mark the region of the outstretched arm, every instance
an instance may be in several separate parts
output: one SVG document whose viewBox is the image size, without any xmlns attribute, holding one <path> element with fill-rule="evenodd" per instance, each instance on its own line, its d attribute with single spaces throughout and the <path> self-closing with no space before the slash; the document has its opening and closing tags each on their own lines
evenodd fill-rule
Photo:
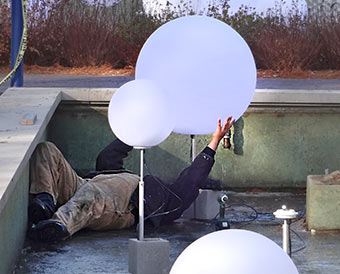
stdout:
<svg viewBox="0 0 340 274">
<path fill-rule="evenodd" d="M 224 121 L 223 126 L 221 123 L 221 119 L 218 120 L 218 125 L 216 131 L 213 133 L 212 138 L 209 144 L 208 143 L 208 147 L 215 151 L 216 151 L 217 147 L 221 140 L 232 126 L 235 120 L 230 116 Z"/>
</svg>

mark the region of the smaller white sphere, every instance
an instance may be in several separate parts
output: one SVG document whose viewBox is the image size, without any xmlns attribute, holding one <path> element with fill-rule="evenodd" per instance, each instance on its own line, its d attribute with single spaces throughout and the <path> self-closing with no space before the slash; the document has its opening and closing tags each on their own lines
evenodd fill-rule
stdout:
<svg viewBox="0 0 340 274">
<path fill-rule="evenodd" d="M 140 148 L 145 148 L 157 145 L 166 139 L 170 134 L 174 127 L 174 120 L 172 112 L 173 110 L 169 101 L 164 93 L 156 84 L 149 80 L 142 79 L 129 82 L 118 89 L 112 97 L 109 105 L 108 116 L 110 126 L 113 132 L 120 140 L 129 145 Z"/>
</svg>

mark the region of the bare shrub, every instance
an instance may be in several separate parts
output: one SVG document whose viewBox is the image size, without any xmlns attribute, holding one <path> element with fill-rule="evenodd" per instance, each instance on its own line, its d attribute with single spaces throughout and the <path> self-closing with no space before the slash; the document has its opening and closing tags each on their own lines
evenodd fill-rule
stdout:
<svg viewBox="0 0 340 274">
<path fill-rule="evenodd" d="M 28 43 L 25 55 L 25 63 L 29 65 L 33 65 L 35 64 L 43 66 L 50 66 L 56 63 L 57 59 L 57 53 L 61 48 L 61 42 L 60 38 L 63 32 L 63 22 L 55 22 L 51 20 L 56 10 L 57 2 L 49 0 L 31 0 L 28 6 Z"/>
<path fill-rule="evenodd" d="M 0 57 L 0 66 L 7 66 L 9 63 L 10 56 L 9 51 L 10 53 L 11 39 L 11 11 L 9 5 L 7 1 L 1 1 L 0 4 Z"/>
<path fill-rule="evenodd" d="M 338 18 L 334 17 L 329 20 L 320 26 L 320 34 L 322 38 L 322 44 L 320 56 L 319 69 L 335 69 L 340 70 L 340 15 Z"/>
<path fill-rule="evenodd" d="M 125 66 L 135 66 L 140 49 L 151 33 L 163 24 L 178 17 L 195 13 L 190 3 L 180 3 L 175 10 L 168 3 L 164 8 L 163 14 L 145 14 L 141 0 L 125 0 L 114 6 L 108 7 L 95 0 L 94 5 L 86 6 L 82 0 L 29 0 L 28 19 L 28 46 L 25 56 L 25 64 L 32 65 L 50 66 L 56 64 L 69 67 L 100 66 L 109 64 L 115 68 L 121 68 Z M 218 6 L 209 6 L 208 15 L 223 21 L 230 25 L 243 36 L 252 50 L 258 68 L 278 71 L 334 69 L 340 69 L 340 18 L 335 17 L 331 20 L 322 20 L 312 17 L 304 16 L 293 10 L 288 18 L 283 16 L 278 9 L 265 17 L 257 15 L 247 7 L 243 7 L 233 16 L 228 16 L 229 0 L 225 0 Z M 0 4 L 0 66 L 8 65 L 10 52 L 10 8 L 4 4 Z"/>
<path fill-rule="evenodd" d="M 264 21 L 261 29 L 259 29 L 258 33 L 254 33 L 255 36 L 252 40 L 252 49 L 259 68 L 277 70 L 275 71 L 290 70 L 295 68 L 308 69 L 316 66 L 319 60 L 321 45 L 321 37 L 317 27 L 313 21 L 304 20 L 296 18 L 290 18 L 288 24 L 282 21 L 278 22 L 273 19 L 269 18 Z"/>
</svg>

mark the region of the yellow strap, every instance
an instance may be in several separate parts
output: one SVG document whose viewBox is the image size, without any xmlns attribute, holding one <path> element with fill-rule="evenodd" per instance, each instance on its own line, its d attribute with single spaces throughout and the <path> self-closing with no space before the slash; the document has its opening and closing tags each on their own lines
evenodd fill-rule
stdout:
<svg viewBox="0 0 340 274">
<path fill-rule="evenodd" d="M 13 68 L 9 73 L 9 74 L 4 77 L 0 82 L 0 86 L 13 76 L 15 72 L 19 66 L 24 56 L 27 46 L 27 1 L 25 0 L 21 0 L 22 4 L 23 25 L 23 29 L 22 34 L 18 55 L 17 55 L 15 64 Z"/>
</svg>

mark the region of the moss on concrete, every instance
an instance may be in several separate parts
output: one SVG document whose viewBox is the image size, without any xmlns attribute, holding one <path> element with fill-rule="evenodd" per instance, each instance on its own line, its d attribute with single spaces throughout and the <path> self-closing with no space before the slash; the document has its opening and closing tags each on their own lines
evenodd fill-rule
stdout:
<svg viewBox="0 0 340 274">
<path fill-rule="evenodd" d="M 323 174 L 325 169 L 334 170 L 340 168 L 340 148 L 339 144 L 340 128 L 340 113 L 315 109 L 315 111 L 301 109 L 292 111 L 288 108 L 273 108 L 262 111 L 250 108 L 242 119 L 236 123 L 233 129 L 232 146 L 230 150 L 224 149 L 221 143 L 216 156 L 216 162 L 211 173 L 212 178 L 221 180 L 226 187 L 243 188 L 286 188 L 305 187 L 307 174 Z M 48 138 L 57 144 L 71 164 L 81 175 L 94 169 L 95 158 L 100 149 L 114 138 L 107 121 L 107 105 L 95 107 L 63 104 L 59 107 L 50 124 Z M 190 136 L 173 134 L 160 145 L 146 151 L 146 161 L 153 174 L 170 181 L 186 166 L 190 163 Z M 133 151 L 126 161 L 126 166 L 135 172 L 139 172 L 139 160 L 138 151 Z M 197 149 L 198 153 L 209 141 L 211 136 L 197 136 Z"/>
</svg>

